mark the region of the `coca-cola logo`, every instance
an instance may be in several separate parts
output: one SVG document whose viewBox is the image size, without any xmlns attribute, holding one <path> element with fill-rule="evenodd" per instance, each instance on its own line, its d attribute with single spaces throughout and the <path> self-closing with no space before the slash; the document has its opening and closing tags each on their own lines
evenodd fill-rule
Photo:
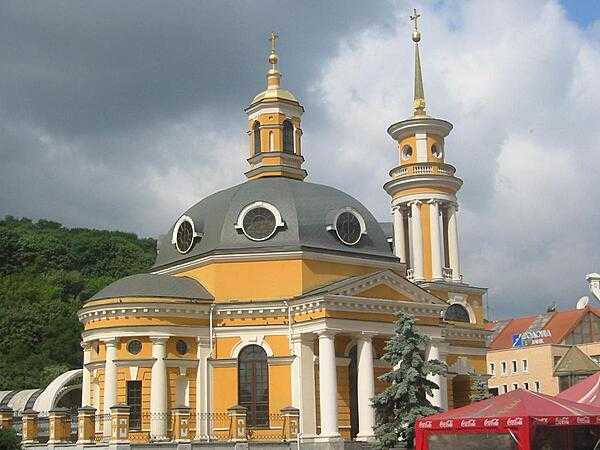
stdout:
<svg viewBox="0 0 600 450">
<path fill-rule="evenodd" d="M 460 426 L 464 428 L 475 427 L 476 425 L 476 420 L 474 419 L 470 419 L 466 420 L 462 420 Z"/>
<path fill-rule="evenodd" d="M 442 428 L 453 428 L 453 420 L 442 420 L 444 421 L 440 421 L 439 425 L 441 429 Z"/>
<path fill-rule="evenodd" d="M 577 417 L 576 421 L 578 425 L 579 424 L 590 424 L 591 422 L 590 417 L 585 416 L 583 417 Z"/>
<path fill-rule="evenodd" d="M 432 422 L 430 421 L 421 421 L 419 424 L 419 428 L 432 428 L 433 426 Z"/>
<path fill-rule="evenodd" d="M 485 419 L 484 422 L 484 427 L 495 427 L 499 426 L 499 419 L 497 418 L 493 418 L 495 419 Z"/>
<path fill-rule="evenodd" d="M 509 418 L 507 421 L 507 426 L 519 426 L 523 425 L 523 418 L 521 417 L 517 417 L 513 418 Z"/>
<path fill-rule="evenodd" d="M 569 423 L 569 418 L 567 417 L 557 417 L 555 420 L 555 424 L 558 425 L 568 425 Z"/>
<path fill-rule="evenodd" d="M 547 417 L 543 417 L 539 418 L 535 418 L 535 421 L 538 422 L 546 424 L 549 423 L 549 418 Z"/>
</svg>

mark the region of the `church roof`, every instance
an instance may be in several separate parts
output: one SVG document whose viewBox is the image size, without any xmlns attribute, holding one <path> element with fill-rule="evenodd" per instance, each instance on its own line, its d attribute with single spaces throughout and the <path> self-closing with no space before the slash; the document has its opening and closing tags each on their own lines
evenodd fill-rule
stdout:
<svg viewBox="0 0 600 450">
<path fill-rule="evenodd" d="M 396 261 L 387 241 L 386 235 L 373 215 L 355 198 L 333 187 L 280 177 L 267 177 L 249 181 L 208 196 L 187 210 L 184 215 L 193 220 L 196 231 L 199 235 L 189 253 L 180 254 L 172 242 L 174 224 L 167 233 L 159 238 L 158 253 L 154 268 L 159 270 L 211 254 L 249 253 L 300 250 L 341 253 L 350 256 L 361 256 Z M 278 210 L 285 225 L 277 230 L 270 238 L 262 241 L 249 240 L 235 225 L 243 208 L 255 202 L 266 202 Z M 355 246 L 346 245 L 339 240 L 335 233 L 327 229 L 333 222 L 336 214 L 344 208 L 350 208 L 360 214 L 364 220 L 366 232 Z"/>
<path fill-rule="evenodd" d="M 158 274 L 136 274 L 116 281 L 101 290 L 88 300 L 91 301 L 109 298 L 128 297 L 159 297 L 183 299 L 198 300 L 213 300 L 214 298 L 199 282 L 192 278 Z"/>
</svg>

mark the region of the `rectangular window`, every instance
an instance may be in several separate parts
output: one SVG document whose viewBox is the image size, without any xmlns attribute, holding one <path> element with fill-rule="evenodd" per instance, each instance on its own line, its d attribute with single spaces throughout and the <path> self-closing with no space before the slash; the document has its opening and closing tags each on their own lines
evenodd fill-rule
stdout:
<svg viewBox="0 0 600 450">
<path fill-rule="evenodd" d="M 528 361 L 525 359 L 523 359 L 522 362 L 522 371 L 524 372 L 528 372 Z"/>
<path fill-rule="evenodd" d="M 495 375 L 495 363 L 490 363 L 489 367 L 490 373 L 491 375 Z"/>
<path fill-rule="evenodd" d="M 517 372 L 517 362 L 518 361 L 514 360 L 512 362 L 512 372 L 515 373 Z"/>
<path fill-rule="evenodd" d="M 530 383 L 526 382 L 523 384 L 524 388 L 524 389 L 529 390 L 529 384 Z"/>
<path fill-rule="evenodd" d="M 142 393 L 142 381 L 127 381 L 127 403 L 130 408 L 130 417 L 129 419 L 130 429 L 135 430 L 141 430 L 141 415 Z"/>
<path fill-rule="evenodd" d="M 512 390 L 516 390 L 518 389 L 518 385 L 517 383 L 513 383 L 512 388 L 514 389 Z"/>
<path fill-rule="evenodd" d="M 508 385 L 504 385 L 502 386 L 503 388 L 503 393 L 507 393 L 508 391 Z"/>
<path fill-rule="evenodd" d="M 502 375 L 506 375 L 507 371 L 507 365 L 506 361 L 502 361 L 501 363 L 501 367 Z"/>
<path fill-rule="evenodd" d="M 536 392 L 540 392 L 540 385 L 539 381 L 536 381 L 535 384 L 535 390 Z"/>
</svg>

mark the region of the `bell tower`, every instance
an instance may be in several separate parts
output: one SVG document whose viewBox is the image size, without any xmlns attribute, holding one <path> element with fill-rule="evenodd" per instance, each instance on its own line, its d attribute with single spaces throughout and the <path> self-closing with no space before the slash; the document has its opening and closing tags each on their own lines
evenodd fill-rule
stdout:
<svg viewBox="0 0 600 450">
<path fill-rule="evenodd" d="M 397 143 L 399 162 L 390 172 L 391 179 L 383 187 L 391 197 L 394 231 L 394 250 L 397 257 L 407 264 L 407 277 L 417 283 L 431 282 L 457 285 L 463 283 L 460 261 L 457 216 L 458 208 L 457 193 L 463 181 L 455 175 L 455 168 L 446 162 L 445 139 L 453 128 L 452 124 L 444 120 L 431 117 L 427 114 L 420 58 L 419 43 L 422 37 L 418 27 L 419 14 L 415 11 L 411 19 L 415 23 L 412 37 L 415 47 L 414 99 L 412 117 L 393 124 L 387 129 L 388 133 Z"/>
<path fill-rule="evenodd" d="M 245 110 L 248 116 L 249 157 L 247 160 L 251 167 L 245 174 L 250 179 L 278 176 L 302 180 L 306 177 L 307 173 L 302 167 L 303 161 L 301 143 L 301 119 L 304 109 L 295 96 L 289 91 L 281 88 L 281 81 L 282 75 L 278 67 L 279 58 L 276 50 L 277 34 L 272 32 L 270 37 L 271 49 L 268 59 L 270 66 L 266 76 L 267 88 L 256 96 Z"/>
</svg>

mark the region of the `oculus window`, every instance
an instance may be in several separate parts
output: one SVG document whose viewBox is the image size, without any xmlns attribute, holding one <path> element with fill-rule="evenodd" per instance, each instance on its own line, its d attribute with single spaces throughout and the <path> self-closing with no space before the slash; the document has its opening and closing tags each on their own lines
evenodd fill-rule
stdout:
<svg viewBox="0 0 600 450">
<path fill-rule="evenodd" d="M 269 402 L 268 373 L 267 355 L 264 349 L 257 345 L 250 345 L 243 348 L 239 354 L 238 359 L 238 398 L 239 404 L 247 409 L 247 425 L 250 427 L 269 427 L 269 411 L 268 406 Z"/>
<path fill-rule="evenodd" d="M 130 354 L 134 355 L 138 354 L 141 350 L 142 349 L 142 345 L 140 341 L 138 340 L 130 340 L 127 345 L 127 349 Z"/>
<path fill-rule="evenodd" d="M 239 215 L 235 227 L 238 231 L 242 231 L 249 239 L 256 241 L 263 241 L 268 239 L 274 235 L 277 229 L 285 225 L 278 210 L 271 204 L 264 202 L 256 202 L 245 207 Z"/>
<path fill-rule="evenodd" d="M 182 340 L 178 340 L 176 343 L 176 349 L 177 353 L 181 355 L 185 355 L 188 351 L 188 346 L 186 342 Z"/>
<path fill-rule="evenodd" d="M 345 208 L 337 213 L 332 225 L 327 226 L 327 231 L 334 231 L 339 240 L 346 245 L 352 246 L 357 244 L 360 240 L 363 234 L 366 234 L 366 225 L 364 220 L 359 213 L 350 208 Z"/>
<path fill-rule="evenodd" d="M 437 144 L 433 144 L 431 147 L 431 151 L 432 155 L 436 158 L 441 159 L 442 156 L 442 152 L 440 148 Z"/>
<path fill-rule="evenodd" d="M 403 160 L 407 160 L 411 158 L 413 153 L 412 147 L 409 145 L 404 145 L 402 148 L 401 155 Z"/>
<path fill-rule="evenodd" d="M 196 232 L 194 223 L 190 217 L 186 216 L 182 216 L 175 225 L 173 229 L 172 240 L 172 244 L 174 244 L 178 252 L 184 254 L 191 250 L 197 237 L 202 237 L 202 234 Z"/>
</svg>

